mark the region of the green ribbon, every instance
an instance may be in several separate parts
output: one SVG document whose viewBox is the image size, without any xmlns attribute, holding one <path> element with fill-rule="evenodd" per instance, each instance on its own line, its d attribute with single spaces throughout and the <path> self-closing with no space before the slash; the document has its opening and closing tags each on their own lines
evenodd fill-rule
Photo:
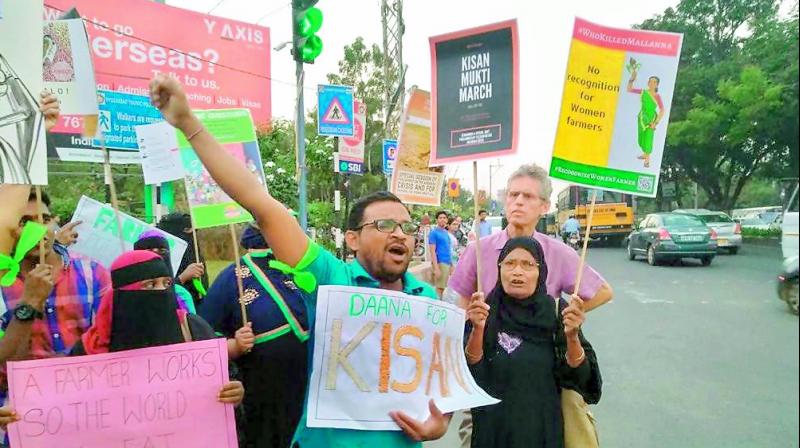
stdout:
<svg viewBox="0 0 800 448">
<path fill-rule="evenodd" d="M 316 278 L 309 272 L 301 271 L 291 267 L 286 264 L 276 260 L 270 260 L 269 263 L 270 268 L 278 270 L 287 275 L 291 275 L 296 286 L 308 293 L 312 293 L 316 289 L 317 283 Z"/>
<path fill-rule="evenodd" d="M 192 283 L 201 298 L 206 296 L 207 295 L 207 291 L 202 283 L 200 279 L 196 277 L 192 279 Z"/>
<path fill-rule="evenodd" d="M 16 247 L 13 257 L 4 254 L 0 254 L 0 271 L 8 270 L 0 279 L 0 286 L 7 287 L 12 285 L 20 272 L 20 264 L 25 255 L 32 250 L 47 233 L 47 227 L 34 221 L 28 221 L 24 227 Z"/>
</svg>

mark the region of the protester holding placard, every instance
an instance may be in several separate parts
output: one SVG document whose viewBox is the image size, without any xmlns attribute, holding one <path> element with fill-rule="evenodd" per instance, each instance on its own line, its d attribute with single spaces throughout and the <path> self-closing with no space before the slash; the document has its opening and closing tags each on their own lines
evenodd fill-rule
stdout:
<svg viewBox="0 0 800 448">
<path fill-rule="evenodd" d="M 190 110 L 183 88 L 177 80 L 159 74 L 151 83 L 151 99 L 167 120 L 184 134 L 211 175 L 226 193 L 255 216 L 266 239 L 278 260 L 293 268 L 300 275 L 313 274 L 319 284 L 360 286 L 402 291 L 411 295 L 435 298 L 435 291 L 428 285 L 419 281 L 407 271 L 414 248 L 414 238 L 419 226 L 412 222 L 409 212 L 399 199 L 390 193 L 378 192 L 363 198 L 353 206 L 348 219 L 348 229 L 345 235 L 346 244 L 356 255 L 355 260 L 347 265 L 309 239 L 285 207 L 262 188 L 257 179 L 246 167 L 226 152 L 206 130 Z M 442 415 L 431 400 L 429 404 L 430 416 L 425 422 L 414 420 L 402 412 L 392 412 L 392 417 L 405 434 L 395 431 L 364 431 L 324 428 L 308 428 L 304 417 L 295 436 L 295 441 L 301 448 L 370 446 L 385 447 L 420 446 L 420 441 L 440 438 L 446 431 L 450 416 Z M 310 323 L 314 321 L 316 313 L 313 295 L 309 304 Z"/>
<path fill-rule="evenodd" d="M 200 302 L 205 295 L 208 285 L 208 277 L 203 264 L 204 260 L 201 252 L 199 255 L 195 251 L 196 244 L 195 237 L 192 231 L 192 222 L 189 214 L 183 213 L 172 213 L 163 217 L 156 227 L 170 234 L 178 237 L 184 240 L 188 245 L 187 249 L 184 253 L 181 263 L 176 273 L 178 273 L 177 279 L 183 287 L 189 291 L 194 299 L 196 304 Z"/>
<path fill-rule="evenodd" d="M 257 227 L 249 224 L 242 234 L 240 244 L 249 252 L 241 260 L 240 275 L 244 293 L 243 299 L 247 310 L 248 325 L 243 324 L 234 262 L 219 273 L 199 309 L 200 315 L 207 320 L 217 333 L 228 338 L 228 357 L 236 362 L 244 385 L 248 391 L 243 404 L 245 411 L 243 430 L 247 448 L 288 447 L 303 411 L 303 402 L 297 398 L 305 396 L 308 372 L 308 348 L 309 328 L 304 296 L 312 292 L 314 288 L 288 272 L 288 267 L 277 261 Z"/>
<path fill-rule="evenodd" d="M 476 381 L 489 393 L 502 400 L 498 405 L 473 409 L 472 448 L 479 448 L 559 448 L 564 446 L 561 412 L 560 387 L 576 390 L 591 404 L 597 403 L 600 398 L 602 382 L 595 354 L 590 344 L 583 338 L 580 328 L 585 319 L 582 300 L 574 295 L 569 304 L 563 299 L 557 301 L 548 295 L 546 286 L 548 271 L 542 247 L 533 237 L 515 237 L 507 242 L 500 252 L 498 267 L 486 266 L 499 272 L 497 284 L 487 298 L 480 291 L 473 294 L 468 313 L 472 327 L 466 349 L 467 359 Z"/>
<path fill-rule="evenodd" d="M 533 236 L 542 247 L 549 272 L 546 284 L 548 294 L 553 297 L 561 297 L 562 293 L 573 294 L 580 259 L 577 253 L 564 243 L 539 232 L 535 232 L 536 224 L 549 210 L 552 185 L 546 171 L 536 164 L 522 166 L 513 173 L 507 182 L 505 210 L 508 222 L 506 229 L 481 239 L 481 260 L 484 267 L 481 272 L 481 283 L 485 289 L 496 284 L 498 271 L 487 267 L 497 265 L 500 252 L 509 239 L 520 236 Z M 579 395 L 565 391 L 562 398 L 565 402 L 565 421 L 567 437 L 573 437 L 588 444 L 567 444 L 568 447 L 598 446 L 593 426 L 587 416 L 590 411 Z M 470 297 L 476 292 L 477 276 L 475 243 L 470 243 L 458 263 L 448 285 L 450 289 L 460 295 L 459 305 L 466 309 Z M 583 281 L 577 294 L 585 301 L 585 310 L 589 311 L 609 301 L 612 296 L 612 288 L 592 267 L 584 266 Z M 468 417 L 461 426 L 462 446 L 469 446 L 470 422 Z M 581 425 L 573 425 L 573 421 L 580 421 Z"/>
</svg>

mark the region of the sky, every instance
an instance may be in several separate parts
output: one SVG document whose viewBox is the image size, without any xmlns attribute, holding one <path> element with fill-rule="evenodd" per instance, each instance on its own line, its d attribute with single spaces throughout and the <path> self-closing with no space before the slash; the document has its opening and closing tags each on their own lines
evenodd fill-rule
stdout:
<svg viewBox="0 0 800 448">
<path fill-rule="evenodd" d="M 519 147 L 516 155 L 497 159 L 489 159 L 479 163 L 478 188 L 489 190 L 490 176 L 494 196 L 511 173 L 521 164 L 534 162 L 548 169 L 556 130 L 574 16 L 611 27 L 629 27 L 677 5 L 678 0 L 571 0 L 567 1 L 477 0 L 404 0 L 403 15 L 406 27 L 403 39 L 403 58 L 408 67 L 406 87 L 414 85 L 430 91 L 431 81 L 428 37 L 514 18 L 518 21 L 520 44 L 520 116 Z M 338 61 L 343 57 L 343 48 L 360 36 L 368 43 L 382 45 L 381 0 L 320 0 L 316 6 L 324 13 L 324 22 L 318 35 L 323 39 L 324 50 L 314 65 L 305 65 L 305 105 L 309 110 L 313 107 L 316 85 L 326 83 L 326 74 L 338 71 Z M 291 8 L 288 0 L 167 0 L 167 4 L 206 13 L 212 10 L 214 15 L 269 27 L 273 47 L 291 39 Z M 293 118 L 295 104 L 294 63 L 287 47 L 280 51 L 272 51 L 272 108 L 274 117 Z M 447 176 L 461 178 L 462 188 L 472 190 L 472 168 L 470 162 L 450 165 L 446 169 Z M 555 180 L 552 200 L 568 183 Z"/>
</svg>

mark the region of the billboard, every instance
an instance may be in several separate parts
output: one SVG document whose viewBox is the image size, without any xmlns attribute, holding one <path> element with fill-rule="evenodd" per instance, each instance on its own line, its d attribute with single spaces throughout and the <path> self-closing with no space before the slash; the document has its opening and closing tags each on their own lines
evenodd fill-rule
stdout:
<svg viewBox="0 0 800 448">
<path fill-rule="evenodd" d="M 271 118 L 270 39 L 268 28 L 199 13 L 144 0 L 47 0 L 44 19 L 53 20 L 74 6 L 84 20 L 88 34 L 98 88 L 136 95 L 148 95 L 148 83 L 156 73 L 167 73 L 183 82 L 192 106 L 197 109 L 248 108 L 256 124 L 266 124 Z M 71 116 L 62 116 L 50 145 L 49 156 L 74 161 L 102 161 L 102 155 L 93 145 L 92 138 L 81 138 L 82 120 Z M 112 151 L 112 162 L 129 163 L 136 160 L 114 160 Z"/>
</svg>

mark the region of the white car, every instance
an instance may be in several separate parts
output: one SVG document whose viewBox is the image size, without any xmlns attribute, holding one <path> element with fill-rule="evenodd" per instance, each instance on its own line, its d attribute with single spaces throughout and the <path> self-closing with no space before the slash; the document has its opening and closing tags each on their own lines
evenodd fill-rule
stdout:
<svg viewBox="0 0 800 448">
<path fill-rule="evenodd" d="M 734 222 L 726 213 L 719 211 L 713 211 L 705 209 L 682 209 L 673 211 L 676 213 L 683 213 L 692 215 L 698 218 L 708 226 L 716 231 L 718 236 L 718 248 L 726 251 L 731 254 L 737 254 L 742 244 L 742 237 L 741 230 L 743 226 L 739 223 Z"/>
<path fill-rule="evenodd" d="M 755 217 L 750 217 L 741 219 L 740 224 L 743 229 L 758 230 L 770 231 L 771 230 L 780 230 L 781 228 L 783 218 L 782 213 L 772 212 L 764 212 Z"/>
</svg>

